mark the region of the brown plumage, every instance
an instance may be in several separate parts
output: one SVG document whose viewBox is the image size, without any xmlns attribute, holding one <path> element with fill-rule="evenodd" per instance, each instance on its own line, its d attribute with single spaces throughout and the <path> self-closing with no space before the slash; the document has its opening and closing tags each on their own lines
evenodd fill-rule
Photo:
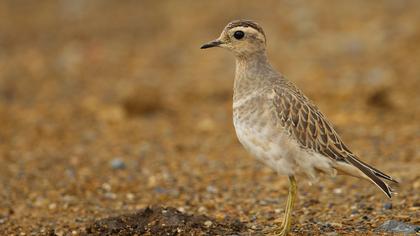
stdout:
<svg viewBox="0 0 420 236">
<path fill-rule="evenodd" d="M 279 120 L 282 125 L 294 139 L 296 139 L 302 148 L 308 150 L 321 154 L 338 162 L 343 162 L 352 165 L 361 171 L 391 199 L 392 190 L 382 179 L 397 183 L 399 183 L 390 176 L 367 164 L 358 159 L 347 147 L 343 142 L 340 137 L 331 124 L 313 103 L 295 86 L 288 81 L 284 79 L 278 81 L 279 86 L 274 86 L 273 89 L 276 95 L 273 101 L 274 106 L 276 107 Z"/>
</svg>

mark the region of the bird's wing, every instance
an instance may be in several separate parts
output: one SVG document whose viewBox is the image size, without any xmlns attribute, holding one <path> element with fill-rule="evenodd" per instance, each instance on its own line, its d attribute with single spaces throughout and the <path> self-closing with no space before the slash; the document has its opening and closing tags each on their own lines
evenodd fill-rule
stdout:
<svg viewBox="0 0 420 236">
<path fill-rule="evenodd" d="M 353 155 L 351 151 L 346 147 L 337 133 L 332 126 L 316 106 L 311 103 L 300 91 L 296 91 L 280 88 L 275 88 L 275 94 L 274 105 L 276 109 L 276 113 L 283 127 L 288 131 L 290 135 L 298 141 L 302 148 L 312 150 L 337 161 L 345 161 L 346 158 Z"/>
<path fill-rule="evenodd" d="M 383 182 L 380 178 L 395 182 L 396 180 L 382 172 L 358 159 L 345 145 L 331 124 L 313 103 L 299 90 L 291 84 L 286 84 L 287 88 L 280 86 L 274 88 L 274 102 L 275 112 L 280 122 L 282 127 L 286 129 L 293 138 L 298 141 L 299 145 L 303 148 L 308 149 L 337 161 L 349 164 L 357 168 L 361 171 L 374 183 L 379 187 L 390 197 L 392 191 L 387 184 Z"/>
</svg>

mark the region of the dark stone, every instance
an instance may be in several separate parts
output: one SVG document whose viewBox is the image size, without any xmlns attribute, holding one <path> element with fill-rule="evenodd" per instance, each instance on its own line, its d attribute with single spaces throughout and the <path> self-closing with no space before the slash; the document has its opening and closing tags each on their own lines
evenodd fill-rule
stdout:
<svg viewBox="0 0 420 236">
<path fill-rule="evenodd" d="M 125 169 L 126 166 L 123 160 L 116 158 L 117 159 L 113 159 L 110 164 L 111 164 L 112 169 Z"/>
<path fill-rule="evenodd" d="M 407 224 L 403 222 L 392 220 L 388 220 L 375 230 L 377 231 L 381 231 L 395 233 L 407 233 L 405 234 L 415 233 L 419 231 L 420 230 L 420 226 L 418 226 Z"/>
<path fill-rule="evenodd" d="M 385 210 L 389 210 L 393 208 L 393 207 L 392 203 L 388 202 L 389 203 L 385 203 L 383 206 L 383 207 Z"/>
</svg>

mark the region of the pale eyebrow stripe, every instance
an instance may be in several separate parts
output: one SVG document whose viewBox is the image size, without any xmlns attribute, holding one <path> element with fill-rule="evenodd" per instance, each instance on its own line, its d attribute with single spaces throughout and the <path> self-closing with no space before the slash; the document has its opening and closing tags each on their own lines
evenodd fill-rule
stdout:
<svg viewBox="0 0 420 236">
<path fill-rule="evenodd" d="M 252 28 L 256 30 L 265 36 L 265 34 L 263 30 L 260 26 L 255 23 L 251 21 L 245 20 L 237 20 L 239 21 L 234 21 L 229 24 L 229 25 L 225 28 L 230 29 L 241 26 L 242 27 L 248 27 Z"/>
</svg>

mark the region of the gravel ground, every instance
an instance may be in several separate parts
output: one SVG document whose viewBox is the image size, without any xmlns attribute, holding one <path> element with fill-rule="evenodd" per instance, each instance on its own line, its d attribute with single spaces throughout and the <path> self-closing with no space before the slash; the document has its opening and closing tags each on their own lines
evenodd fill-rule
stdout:
<svg viewBox="0 0 420 236">
<path fill-rule="evenodd" d="M 231 120 L 231 104 L 234 64 L 232 56 L 222 50 L 202 51 L 198 49 L 201 44 L 217 36 L 228 21 L 239 18 L 255 19 L 266 29 L 269 55 L 274 65 L 308 94 L 333 123 L 345 141 L 362 159 L 401 181 L 397 196 L 390 200 L 368 182 L 345 176 L 322 176 L 313 184 L 303 177 L 298 177 L 299 194 L 294 215 L 293 235 L 369 235 L 392 234 L 391 225 L 404 224 L 415 227 L 420 225 L 420 95 L 420 1 L 326 1 L 268 1 L 264 2 L 222 1 L 75 1 L 24 1 L 5 0 L 0 2 L 0 196 L 0 235 L 168 235 L 260 235 L 281 222 L 288 187 L 287 178 L 278 175 L 248 155 L 236 139 Z"/>
</svg>

